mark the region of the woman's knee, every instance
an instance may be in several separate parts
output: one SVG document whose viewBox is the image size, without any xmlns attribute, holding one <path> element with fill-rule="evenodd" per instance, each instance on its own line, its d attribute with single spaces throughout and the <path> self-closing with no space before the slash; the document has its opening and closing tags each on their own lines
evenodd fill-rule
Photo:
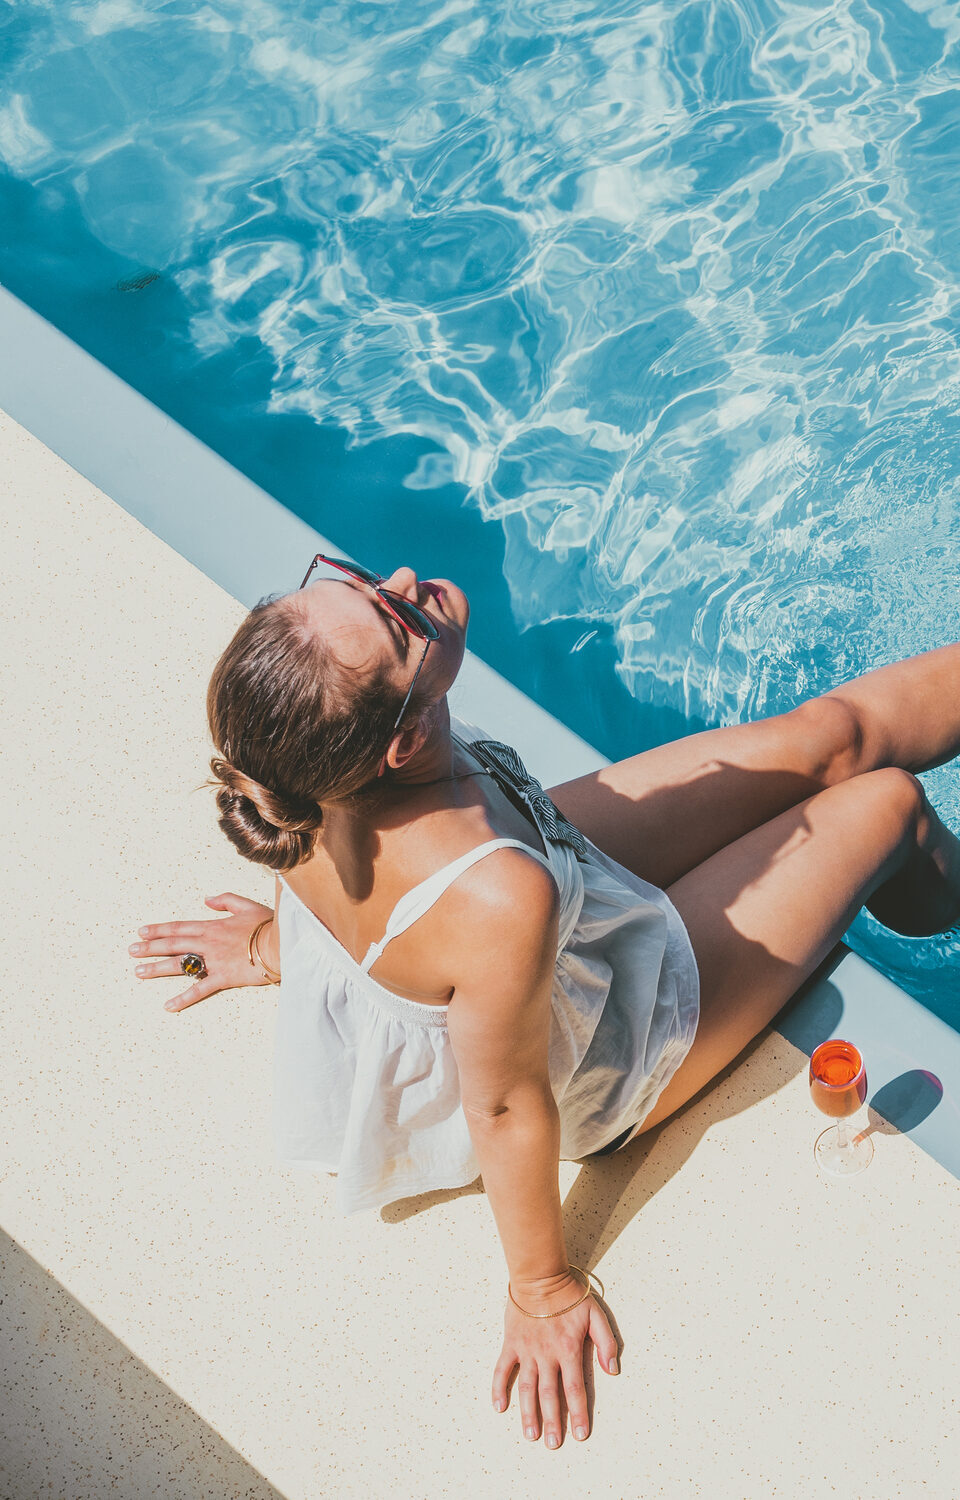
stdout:
<svg viewBox="0 0 960 1500">
<path fill-rule="evenodd" d="M 915 774 L 900 767 L 886 766 L 862 774 L 861 780 L 870 782 L 873 786 L 881 789 L 883 797 L 910 816 L 919 816 L 926 804 L 925 790 L 922 783 Z"/>
<path fill-rule="evenodd" d="M 916 775 L 900 767 L 887 766 L 864 773 L 856 779 L 863 791 L 877 801 L 884 815 L 892 819 L 898 842 L 914 844 L 923 838 L 928 807 L 924 786 Z"/>
<path fill-rule="evenodd" d="M 825 694 L 802 702 L 789 712 L 789 717 L 795 724 L 809 758 L 813 777 L 824 787 L 848 780 L 864 771 L 864 751 L 865 737 L 861 718 L 855 706 L 841 697 Z"/>
</svg>

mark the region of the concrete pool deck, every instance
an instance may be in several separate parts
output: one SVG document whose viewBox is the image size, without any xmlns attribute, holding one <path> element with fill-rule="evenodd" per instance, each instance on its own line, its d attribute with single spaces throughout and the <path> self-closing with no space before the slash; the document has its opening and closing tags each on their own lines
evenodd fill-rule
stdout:
<svg viewBox="0 0 960 1500">
<path fill-rule="evenodd" d="M 867 1109 L 876 1155 L 866 1174 L 840 1185 L 818 1177 L 811 1147 L 824 1123 L 807 1096 L 807 1053 L 772 1028 L 678 1117 L 617 1158 L 560 1168 L 570 1257 L 599 1272 L 624 1345 L 620 1377 L 597 1374 L 593 1436 L 552 1453 L 521 1438 L 516 1405 L 498 1417 L 487 1394 L 501 1334 L 505 1275 L 492 1217 L 479 1184 L 343 1219 L 333 1208 L 333 1179 L 278 1169 L 269 1136 L 274 990 L 234 991 L 172 1016 L 161 1008 L 177 981 L 137 981 L 126 949 L 142 922 L 206 913 L 203 896 L 230 889 L 269 901 L 272 877 L 240 859 L 216 828 L 208 790 L 204 693 L 210 668 L 246 607 L 10 417 L 0 427 L 4 527 L 5 819 L 7 893 L 2 1029 L 5 1158 L 0 1183 L 3 1276 L 1 1490 L 4 1497 L 386 1496 L 649 1497 L 955 1496 L 960 1450 L 956 1419 L 960 1182 L 916 1137 L 934 1116 L 956 1144 L 955 1034 L 842 951 L 782 1022 L 821 1040 L 878 995 L 900 1020 L 886 1060 L 867 1055 L 871 1104 L 879 1086 L 902 1104 Z"/>
</svg>

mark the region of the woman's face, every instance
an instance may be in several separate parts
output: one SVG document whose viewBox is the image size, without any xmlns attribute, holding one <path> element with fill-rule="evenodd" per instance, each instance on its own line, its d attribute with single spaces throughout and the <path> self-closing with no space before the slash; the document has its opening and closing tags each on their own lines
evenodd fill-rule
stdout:
<svg viewBox="0 0 960 1500">
<path fill-rule="evenodd" d="M 326 645 L 347 674 L 354 670 L 367 677 L 380 667 L 400 694 L 406 692 L 423 655 L 425 642 L 405 629 L 393 616 L 371 586 L 341 574 L 335 577 L 323 577 L 309 584 L 297 596 L 310 623 L 319 631 Z M 416 697 L 434 702 L 442 698 L 455 680 L 463 659 L 470 608 L 464 592 L 446 578 L 420 582 L 412 569 L 402 566 L 382 581 L 382 586 L 416 604 L 436 624 L 440 637 L 430 644 L 416 684 Z"/>
</svg>

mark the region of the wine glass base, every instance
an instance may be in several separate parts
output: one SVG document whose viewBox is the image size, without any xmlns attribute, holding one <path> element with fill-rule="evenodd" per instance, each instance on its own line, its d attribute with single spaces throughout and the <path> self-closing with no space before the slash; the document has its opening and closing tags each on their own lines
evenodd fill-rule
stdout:
<svg viewBox="0 0 960 1500">
<path fill-rule="evenodd" d="M 829 1177 L 848 1177 L 863 1171 L 873 1159 L 874 1149 L 872 1139 L 867 1135 L 855 1136 L 850 1145 L 842 1149 L 838 1145 L 838 1126 L 832 1126 L 821 1133 L 814 1144 L 814 1156 L 820 1170 Z"/>
</svg>

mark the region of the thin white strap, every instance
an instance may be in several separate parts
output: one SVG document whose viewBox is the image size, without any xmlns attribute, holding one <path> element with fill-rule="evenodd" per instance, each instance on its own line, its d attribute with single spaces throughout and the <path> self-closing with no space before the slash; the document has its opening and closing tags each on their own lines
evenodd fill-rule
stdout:
<svg viewBox="0 0 960 1500">
<path fill-rule="evenodd" d="M 538 851 L 519 840 L 510 838 L 498 838 L 476 846 L 411 889 L 401 897 L 390 916 L 384 936 L 379 943 L 372 943 L 360 966 L 367 973 L 390 941 L 408 928 L 432 906 L 461 873 L 487 854 L 497 849 L 508 847 L 520 848 L 538 860 L 552 873 L 550 862 Z"/>
</svg>

